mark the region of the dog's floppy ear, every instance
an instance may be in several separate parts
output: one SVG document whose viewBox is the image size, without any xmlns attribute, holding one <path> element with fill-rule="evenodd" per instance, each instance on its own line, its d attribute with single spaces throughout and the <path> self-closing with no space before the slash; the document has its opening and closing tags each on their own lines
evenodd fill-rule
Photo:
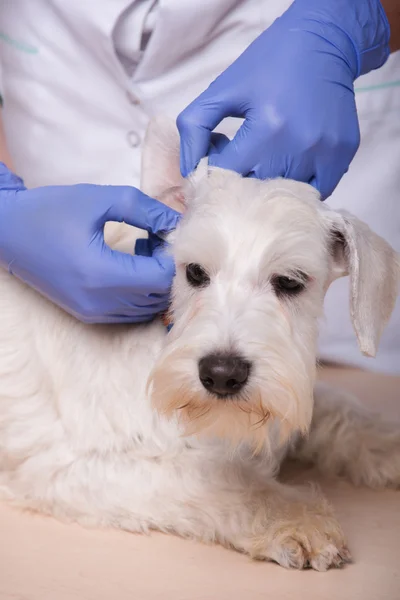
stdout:
<svg viewBox="0 0 400 600">
<path fill-rule="evenodd" d="M 152 119 L 147 129 L 143 147 L 141 171 L 141 190 L 148 195 L 159 200 L 178 211 L 183 213 L 184 205 L 184 198 L 182 187 L 184 180 L 180 172 L 180 162 L 179 158 L 180 146 L 179 134 L 174 121 L 162 116 L 157 116 Z"/>
<path fill-rule="evenodd" d="M 376 354 L 382 332 L 390 317 L 395 305 L 399 290 L 400 276 L 400 257 L 391 246 L 364 223 L 344 211 L 334 213 L 332 229 L 332 243 L 334 259 L 333 278 L 350 275 L 350 306 L 351 318 L 361 352 L 366 355 L 372 357 Z"/>
</svg>

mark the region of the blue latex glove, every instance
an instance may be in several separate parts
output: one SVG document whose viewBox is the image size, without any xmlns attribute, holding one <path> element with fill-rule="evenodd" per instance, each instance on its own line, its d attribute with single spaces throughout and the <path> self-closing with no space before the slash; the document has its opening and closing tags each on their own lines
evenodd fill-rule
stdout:
<svg viewBox="0 0 400 600">
<path fill-rule="evenodd" d="M 251 44 L 245 52 L 211 84 L 209 88 L 179 115 L 177 122 L 181 137 L 181 171 L 184 176 L 190 173 L 209 148 L 211 131 L 226 117 L 239 117 L 245 120 L 235 137 L 219 154 L 211 157 L 210 164 L 264 179 L 281 176 L 310 183 L 320 191 L 323 199 L 330 195 L 346 171 L 359 145 L 359 129 L 354 96 L 353 82 L 358 76 L 381 66 L 389 55 L 389 25 L 379 0 L 295 0 L 288 10 Z"/>
<path fill-rule="evenodd" d="M 107 221 L 123 221 L 148 231 L 154 236 L 175 228 L 179 218 L 179 214 L 132 187 L 82 185 L 58 187 L 53 186 L 26 190 L 21 179 L 0 163 L 0 265 L 82 321 L 89 323 L 139 322 L 148 320 L 168 307 L 169 292 L 174 272 L 173 259 L 165 254 L 162 244 L 158 244 L 148 256 L 132 256 L 111 250 L 104 242 L 103 229 Z"/>
</svg>

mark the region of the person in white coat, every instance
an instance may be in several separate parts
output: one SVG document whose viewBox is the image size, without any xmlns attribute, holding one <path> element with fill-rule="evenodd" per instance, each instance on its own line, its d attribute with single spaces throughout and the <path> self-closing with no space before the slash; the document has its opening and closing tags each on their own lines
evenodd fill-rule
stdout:
<svg viewBox="0 0 400 600">
<path fill-rule="evenodd" d="M 152 256 L 130 256 L 109 250 L 104 244 L 103 227 L 106 220 L 123 220 L 157 235 L 176 226 L 178 215 L 138 191 L 141 144 L 150 116 L 161 112 L 177 119 L 181 137 L 181 168 L 185 176 L 208 151 L 213 129 L 229 137 L 218 137 L 218 152 L 209 159 L 217 165 L 261 178 L 284 176 L 312 183 L 333 207 L 344 207 L 359 216 L 400 251 L 400 53 L 400 20 L 397 0 L 260 0 L 204 0 L 200 3 L 178 0 L 102 0 L 86 2 L 55 0 L 4 0 L 0 5 L 0 88 L 4 129 L 0 152 L 0 264 L 82 321 L 99 323 L 148 320 L 166 307 L 174 266 L 157 243 Z M 335 283 L 326 300 L 326 322 L 320 342 L 320 358 L 395 373 L 400 373 L 400 305 L 397 306 L 375 362 L 359 357 L 347 313 L 346 281 Z M 237 118 L 245 119 L 239 131 Z"/>
</svg>

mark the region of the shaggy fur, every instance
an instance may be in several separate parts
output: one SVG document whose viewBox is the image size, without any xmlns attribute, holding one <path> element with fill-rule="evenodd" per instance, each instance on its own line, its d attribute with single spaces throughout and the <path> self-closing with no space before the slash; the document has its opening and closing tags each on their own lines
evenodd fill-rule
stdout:
<svg viewBox="0 0 400 600">
<path fill-rule="evenodd" d="M 7 273 L 0 271 L 0 496 L 11 503 L 86 525 L 116 527 L 135 532 L 158 530 L 227 546 L 259 559 L 273 560 L 286 567 L 311 567 L 322 571 L 350 560 L 343 533 L 329 506 L 318 491 L 280 484 L 275 476 L 285 455 L 316 464 L 323 472 L 344 475 L 355 483 L 376 486 L 400 486 L 400 428 L 367 413 L 355 401 L 327 388 L 314 392 L 317 330 L 327 286 L 337 277 L 350 273 L 352 290 L 351 311 L 361 350 L 373 355 L 398 293 L 399 261 L 392 248 L 352 216 L 333 212 L 320 202 L 316 191 L 307 185 L 281 180 L 265 182 L 242 178 L 231 172 L 209 169 L 205 160 L 187 182 L 180 179 L 178 164 L 178 137 L 171 125 L 159 119 L 150 128 L 143 160 L 143 187 L 146 192 L 180 208 L 183 201 L 187 210 L 176 232 L 169 238 L 177 266 L 171 314 L 174 325 L 168 336 L 160 320 L 141 326 L 89 326 L 79 323 Z M 206 392 L 199 379 L 198 361 L 211 352 L 239 353 L 251 364 L 250 379 L 238 395 L 223 399 Z M 108 226 L 109 245 L 129 251 L 134 236 L 130 227 Z M 278 275 L 302 280 L 305 288 L 295 296 L 278 295 L 273 283 Z M 209 285 L 193 289 L 186 279 L 186 264 L 197 263 L 209 274 Z"/>
</svg>

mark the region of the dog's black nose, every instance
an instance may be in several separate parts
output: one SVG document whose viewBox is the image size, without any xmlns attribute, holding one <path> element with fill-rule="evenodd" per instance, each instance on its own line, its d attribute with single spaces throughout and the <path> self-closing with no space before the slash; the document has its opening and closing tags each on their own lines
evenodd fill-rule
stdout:
<svg viewBox="0 0 400 600">
<path fill-rule="evenodd" d="M 248 379 L 250 371 L 250 363 L 239 356 L 231 355 L 212 354 L 202 358 L 199 362 L 199 378 L 204 387 L 211 393 L 221 396 L 227 396 L 237 394 L 243 387 Z"/>
</svg>

